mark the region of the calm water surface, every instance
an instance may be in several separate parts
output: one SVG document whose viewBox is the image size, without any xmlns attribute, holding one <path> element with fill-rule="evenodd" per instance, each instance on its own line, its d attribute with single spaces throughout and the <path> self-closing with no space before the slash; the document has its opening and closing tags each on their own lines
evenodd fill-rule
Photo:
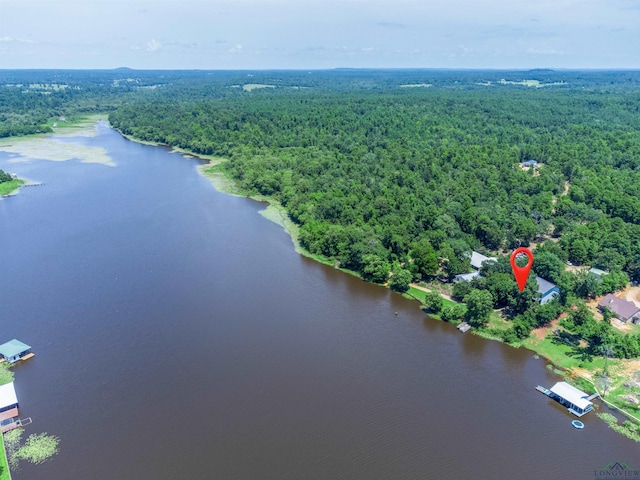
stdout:
<svg viewBox="0 0 640 480">
<path fill-rule="evenodd" d="M 593 415 L 587 415 L 583 432 L 570 427 L 571 415 L 532 389 L 536 384 L 550 385 L 557 380 L 533 354 L 457 332 L 452 326 L 426 318 L 413 302 L 297 255 L 283 230 L 259 215 L 262 204 L 216 192 L 196 171 L 197 161 L 154 147 L 129 142 L 102 125 L 97 136 L 64 141 L 106 148 L 118 166 L 40 161 L 12 164 L 10 154 L 0 152 L 0 168 L 46 183 L 44 187 L 24 188 L 18 196 L 0 201 L 0 341 L 17 338 L 33 346 L 36 357 L 15 370 L 22 415 L 34 418 L 26 433 L 47 432 L 61 437 L 60 454 L 42 466 L 23 465 L 13 480 L 218 479 L 593 479 L 595 470 L 615 460 L 640 465 L 639 447 L 611 431 Z"/>
</svg>

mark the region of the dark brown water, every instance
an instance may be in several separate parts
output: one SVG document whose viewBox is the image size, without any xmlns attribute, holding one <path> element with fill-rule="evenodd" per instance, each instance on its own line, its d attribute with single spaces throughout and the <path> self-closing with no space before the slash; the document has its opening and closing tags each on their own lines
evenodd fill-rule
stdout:
<svg viewBox="0 0 640 480">
<path fill-rule="evenodd" d="M 34 418 L 26 433 L 47 432 L 61 437 L 60 454 L 42 466 L 23 465 L 13 480 L 42 479 L 150 480 L 203 479 L 593 479 L 595 470 L 615 461 L 640 464 L 639 446 L 611 431 L 591 413 L 582 432 L 570 427 L 571 415 L 535 391 L 533 386 L 558 381 L 533 354 L 457 332 L 452 326 L 426 318 L 415 303 L 297 255 L 284 231 L 258 214 L 261 204 L 218 193 L 196 171 L 197 162 L 159 148 L 131 143 L 104 127 L 97 137 L 71 141 L 105 147 L 118 165 L 114 168 L 75 162 L 10 164 L 8 155 L 0 152 L 0 167 L 47 183 L 44 187 L 25 189 L 16 197 L 0 201 L 0 341 L 17 338 L 31 345 L 38 356 L 16 369 L 16 384 L 22 415 Z"/>
</svg>

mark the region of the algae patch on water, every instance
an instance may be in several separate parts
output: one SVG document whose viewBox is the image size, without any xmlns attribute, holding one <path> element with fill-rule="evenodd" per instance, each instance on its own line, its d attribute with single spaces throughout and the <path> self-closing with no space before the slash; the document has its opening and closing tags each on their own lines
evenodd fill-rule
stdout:
<svg viewBox="0 0 640 480">
<path fill-rule="evenodd" d="M 94 147 L 75 143 L 68 141 L 62 141 L 55 137 L 22 137 L 24 138 L 12 139 L 10 138 L 0 141 L 0 151 L 17 154 L 18 155 L 8 160 L 13 163 L 26 162 L 34 160 L 64 161 L 73 160 L 78 160 L 83 163 L 96 163 L 108 166 L 114 166 L 116 165 L 108 154 L 106 149 L 101 147 Z"/>
</svg>

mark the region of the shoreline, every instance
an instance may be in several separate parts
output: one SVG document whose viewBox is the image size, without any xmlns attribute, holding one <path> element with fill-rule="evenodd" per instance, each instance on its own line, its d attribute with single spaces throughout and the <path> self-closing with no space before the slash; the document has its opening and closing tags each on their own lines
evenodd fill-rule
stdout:
<svg viewBox="0 0 640 480">
<path fill-rule="evenodd" d="M 290 237 L 295 251 L 301 255 L 366 281 L 354 272 L 341 268 L 331 259 L 311 254 L 302 247 L 298 240 L 298 226 L 290 219 L 286 210 L 277 200 L 263 195 L 255 195 L 243 192 L 239 189 L 233 180 L 220 171 L 210 171 L 214 167 L 230 159 L 197 154 L 190 151 L 152 142 L 141 141 L 129 135 L 125 135 L 113 128 L 125 138 L 134 142 L 152 146 L 162 146 L 170 148 L 172 152 L 180 153 L 187 158 L 195 158 L 207 163 L 197 166 L 198 173 L 208 179 L 214 188 L 220 192 L 229 195 L 246 198 L 268 204 L 265 208 L 259 212 L 262 216 L 281 226 Z M 576 369 L 561 365 L 562 362 L 553 359 L 543 347 L 534 348 L 538 346 L 531 343 L 522 342 L 516 345 L 509 344 L 480 330 L 472 329 L 472 333 L 488 341 L 497 341 L 513 348 L 525 348 L 546 361 L 547 367 L 566 379 L 580 379 L 587 382 L 591 387 L 592 393 L 600 393 L 593 379 L 584 375 L 585 371 L 592 374 L 594 378 L 599 374 L 594 366 L 592 371 L 585 368 Z M 640 419 L 625 410 L 623 405 L 618 405 L 606 399 L 599 397 L 603 405 L 608 408 L 640 423 Z M 405 293 L 395 292 L 407 298 L 412 298 L 420 303 L 419 299 Z M 623 366 L 622 362 L 616 360 L 609 362 L 614 366 Z M 426 315 L 439 321 L 444 321 L 437 316 Z M 439 293 L 442 298 L 452 302 L 452 300 Z M 622 428 L 622 424 L 617 424 Z"/>
<path fill-rule="evenodd" d="M 108 155 L 106 149 L 83 144 L 78 142 L 69 142 L 68 138 L 79 137 L 92 137 L 98 134 L 98 127 L 103 124 L 110 127 L 105 115 L 97 114 L 76 117 L 66 125 L 53 128 L 53 132 L 0 138 L 0 151 L 10 154 L 9 163 L 20 163 L 43 160 L 56 162 L 73 160 L 83 163 L 99 164 L 110 167 L 117 166 Z M 25 185 L 35 183 L 27 181 Z"/>
</svg>

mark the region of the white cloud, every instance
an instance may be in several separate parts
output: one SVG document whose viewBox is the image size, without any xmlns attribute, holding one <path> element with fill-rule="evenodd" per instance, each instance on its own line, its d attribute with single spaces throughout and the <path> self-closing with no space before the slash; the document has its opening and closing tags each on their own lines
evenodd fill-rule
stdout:
<svg viewBox="0 0 640 480">
<path fill-rule="evenodd" d="M 154 52 L 160 49 L 162 46 L 159 42 L 154 39 L 150 40 L 151 41 L 146 42 L 146 51 L 150 52 Z"/>
<path fill-rule="evenodd" d="M 236 44 L 236 45 L 228 50 L 229 53 L 234 54 L 241 53 L 243 48 L 243 45 L 241 44 Z"/>
<path fill-rule="evenodd" d="M 566 52 L 557 50 L 555 49 L 547 49 L 527 48 L 527 53 L 531 55 L 566 55 Z"/>
<path fill-rule="evenodd" d="M 35 41 L 27 38 L 15 38 L 8 36 L 3 36 L 1 37 L 0 38 L 0 43 L 15 43 L 30 44 L 34 44 L 39 43 Z"/>
</svg>

